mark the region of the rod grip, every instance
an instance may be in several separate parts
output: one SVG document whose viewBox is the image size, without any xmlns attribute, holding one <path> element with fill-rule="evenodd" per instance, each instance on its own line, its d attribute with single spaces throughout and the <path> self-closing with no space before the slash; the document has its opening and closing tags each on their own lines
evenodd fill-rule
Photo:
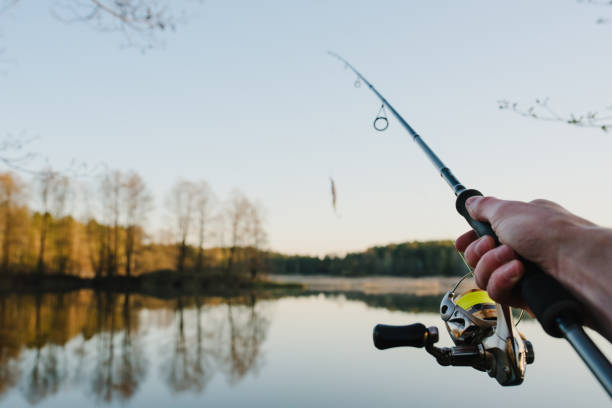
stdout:
<svg viewBox="0 0 612 408">
<path fill-rule="evenodd" d="M 373 334 L 373 339 L 375 347 L 381 350 L 390 348 L 407 346 L 412 347 L 424 347 L 426 343 L 428 332 L 427 328 L 422 323 L 415 323 L 415 324 L 403 326 L 395 326 L 379 324 L 374 327 Z"/>
<path fill-rule="evenodd" d="M 529 261 L 522 259 L 525 269 L 524 277 L 517 283 L 515 289 L 522 297 L 546 332 L 553 337 L 564 337 L 556 322 L 558 317 L 570 318 L 582 325 L 583 317 L 582 306 L 560 283 L 551 276 L 542 271 L 538 266 Z M 479 237 L 486 235 L 494 237 L 496 245 L 501 245 L 490 224 L 476 220 L 470 216 L 465 205 L 466 200 L 473 196 L 483 196 L 478 190 L 468 189 L 461 192 L 456 198 L 456 209 L 463 216 Z"/>
</svg>

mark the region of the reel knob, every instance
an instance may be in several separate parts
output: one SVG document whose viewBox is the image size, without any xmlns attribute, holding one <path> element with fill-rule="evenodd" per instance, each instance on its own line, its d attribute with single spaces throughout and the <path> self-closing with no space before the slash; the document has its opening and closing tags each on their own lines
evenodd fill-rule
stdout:
<svg viewBox="0 0 612 408">
<path fill-rule="evenodd" d="M 422 348 L 428 343 L 428 338 L 431 334 L 434 338 L 432 343 L 437 341 L 437 330 L 430 332 L 422 323 L 415 323 L 415 324 L 403 326 L 395 326 L 379 324 L 374 327 L 373 334 L 373 339 L 375 347 L 381 350 L 396 347 L 405 347 L 403 346 Z"/>
</svg>

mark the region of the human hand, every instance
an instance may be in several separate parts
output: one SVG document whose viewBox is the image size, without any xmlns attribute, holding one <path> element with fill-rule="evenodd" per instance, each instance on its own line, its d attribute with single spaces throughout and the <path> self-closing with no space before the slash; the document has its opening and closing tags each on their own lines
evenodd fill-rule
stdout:
<svg viewBox="0 0 612 408">
<path fill-rule="evenodd" d="M 536 264 L 544 271 L 564 283 L 566 279 L 563 266 L 559 262 L 567 243 L 573 239 L 574 231 L 581 227 L 595 225 L 574 215 L 555 203 L 545 200 L 536 200 L 529 203 L 501 200 L 491 197 L 471 197 L 465 204 L 472 218 L 490 223 L 501 244 L 496 248 L 493 238 L 489 236 L 478 238 L 473 230 L 460 236 L 456 241 L 456 248 L 465 255 L 466 262 L 474 269 L 476 283 L 498 302 L 516 307 L 525 307 L 525 302 L 512 290 L 524 273 L 524 266 L 519 256 Z"/>
</svg>

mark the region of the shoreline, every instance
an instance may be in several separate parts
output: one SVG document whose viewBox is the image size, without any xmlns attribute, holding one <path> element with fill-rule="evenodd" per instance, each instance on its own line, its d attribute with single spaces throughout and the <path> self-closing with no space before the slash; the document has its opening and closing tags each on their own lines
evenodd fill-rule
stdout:
<svg viewBox="0 0 612 408">
<path fill-rule="evenodd" d="M 442 294 L 451 289 L 461 277 L 420 277 L 416 278 L 410 277 L 381 276 L 359 277 L 347 277 L 316 275 L 270 275 L 265 276 L 267 280 L 280 284 L 303 284 L 307 290 L 361 292 L 365 294 L 408 294 L 422 296 Z"/>
</svg>

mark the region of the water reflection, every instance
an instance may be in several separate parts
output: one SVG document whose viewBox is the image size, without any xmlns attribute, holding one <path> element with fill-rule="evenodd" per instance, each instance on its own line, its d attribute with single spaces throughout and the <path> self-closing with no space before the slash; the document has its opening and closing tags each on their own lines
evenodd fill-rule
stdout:
<svg viewBox="0 0 612 408">
<path fill-rule="evenodd" d="M 134 316 L 136 310 L 130 304 L 130 294 L 119 295 L 112 293 L 99 293 L 94 293 L 95 303 L 95 334 L 96 352 L 94 356 L 95 363 L 91 378 L 91 390 L 98 400 L 109 402 L 115 399 L 122 400 L 128 400 L 134 393 L 145 374 L 146 362 L 141 348 L 138 342 L 138 323 L 137 316 Z"/>
<path fill-rule="evenodd" d="M 588 398 L 590 407 L 609 406 L 609 400 L 567 343 L 547 337 L 535 321 L 524 321 L 519 329 L 534 343 L 537 361 L 529 367 L 525 383 L 519 387 L 503 388 L 485 374 L 463 367 L 440 367 L 421 349 L 374 350 L 370 332 L 375 323 L 404 324 L 420 321 L 427 326 L 441 324 L 437 310 L 439 297 L 412 298 L 404 295 L 387 295 L 291 293 L 289 297 L 259 293 L 236 297 L 184 296 L 168 299 L 132 294 L 81 291 L 61 294 L 27 295 L 0 295 L 0 406 L 20 407 L 36 404 L 55 407 L 101 405 L 162 407 L 175 405 L 183 407 L 216 406 L 350 406 L 354 407 L 397 406 L 409 401 L 417 406 L 489 407 L 493 399 L 499 407 L 531 406 L 536 400 L 541 407 L 576 406 Z M 468 393 L 477 389 L 478 399 L 456 397 Z M 447 333 L 441 333 L 441 345 L 450 345 Z M 612 353 L 611 345 L 599 344 L 607 355 Z"/>
<path fill-rule="evenodd" d="M 185 333 L 184 302 L 183 296 L 176 299 L 176 311 L 177 319 L 172 350 L 167 361 L 162 366 L 161 375 L 165 380 L 171 390 L 175 392 L 190 391 L 198 393 L 203 391 L 213 375 L 214 369 L 211 358 L 219 353 L 213 346 L 218 325 L 211 320 L 206 322 L 206 335 L 202 324 L 202 302 L 200 298 L 195 299 L 196 318 L 195 322 L 196 330 L 194 338 L 188 340 Z M 206 343 L 203 342 L 206 337 Z"/>
<path fill-rule="evenodd" d="M 0 396 L 15 387 L 30 404 L 35 404 L 67 387 L 75 386 L 89 390 L 92 397 L 99 402 L 127 401 L 133 397 L 148 373 L 149 363 L 142 340 L 143 325 L 141 321 L 142 311 L 171 310 L 175 313 L 168 322 L 172 341 L 161 357 L 160 375 L 173 393 L 185 392 L 202 393 L 216 372 L 224 374 L 230 384 L 237 384 L 249 371 L 257 369 L 260 359 L 260 347 L 266 336 L 269 320 L 258 306 L 256 295 L 231 298 L 201 297 L 179 297 L 170 301 L 132 294 L 80 291 L 75 293 L 0 296 Z M 192 318 L 187 322 L 188 312 Z"/>
</svg>

